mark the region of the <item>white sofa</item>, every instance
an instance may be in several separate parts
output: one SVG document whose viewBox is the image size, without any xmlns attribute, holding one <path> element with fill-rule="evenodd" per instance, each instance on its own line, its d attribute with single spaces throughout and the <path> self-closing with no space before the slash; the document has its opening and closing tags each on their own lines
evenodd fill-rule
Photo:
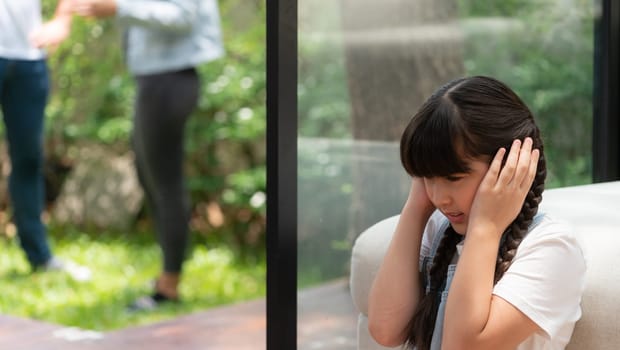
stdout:
<svg viewBox="0 0 620 350">
<path fill-rule="evenodd" d="M 599 350 L 613 350 L 620 349 L 620 269 L 618 265 L 620 253 L 620 181 L 545 190 L 540 209 L 572 224 L 582 243 L 587 262 L 587 285 L 582 301 L 583 316 L 577 324 L 570 343 L 567 349 L 572 350 L 592 349 Z M 366 230 L 356 239 L 352 252 L 350 284 L 353 300 L 359 312 L 358 325 L 358 350 L 390 349 L 377 344 L 369 334 L 367 326 L 367 299 L 370 286 L 384 255 L 399 217 L 393 216 L 377 223 Z"/>
</svg>

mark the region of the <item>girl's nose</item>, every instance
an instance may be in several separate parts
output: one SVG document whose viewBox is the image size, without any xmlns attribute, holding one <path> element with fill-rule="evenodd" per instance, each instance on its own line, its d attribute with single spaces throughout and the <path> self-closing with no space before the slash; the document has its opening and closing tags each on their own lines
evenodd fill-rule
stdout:
<svg viewBox="0 0 620 350">
<path fill-rule="evenodd" d="M 429 195 L 431 202 L 437 207 L 442 207 L 450 204 L 452 200 L 450 193 L 447 189 L 447 187 L 442 185 L 435 180 L 431 186 L 431 189 Z"/>
</svg>

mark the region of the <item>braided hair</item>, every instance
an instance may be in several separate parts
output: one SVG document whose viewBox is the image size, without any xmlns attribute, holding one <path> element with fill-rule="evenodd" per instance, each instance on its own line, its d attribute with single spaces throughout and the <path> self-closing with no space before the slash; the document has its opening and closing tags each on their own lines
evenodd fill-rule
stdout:
<svg viewBox="0 0 620 350">
<path fill-rule="evenodd" d="M 541 202 L 546 174 L 546 163 L 540 132 L 528 107 L 507 85 L 493 78 L 482 76 L 474 76 L 454 80 L 441 87 L 425 102 L 406 127 L 401 138 L 400 149 L 401 162 L 409 175 L 419 177 L 446 177 L 453 174 L 470 172 L 466 160 L 485 157 L 492 160 L 500 147 L 509 149 L 514 139 L 532 138 L 534 146 L 540 153 L 536 176 L 517 217 L 504 231 L 498 253 L 494 278 L 496 284 L 510 266 L 520 243 L 526 235 Z M 420 291 L 421 299 L 408 325 L 406 347 L 421 350 L 429 350 L 444 282 L 448 267 L 456 251 L 456 246 L 462 238 L 450 225 L 444 233 L 430 267 L 428 285 L 424 285 L 426 271 L 420 271 Z"/>
</svg>

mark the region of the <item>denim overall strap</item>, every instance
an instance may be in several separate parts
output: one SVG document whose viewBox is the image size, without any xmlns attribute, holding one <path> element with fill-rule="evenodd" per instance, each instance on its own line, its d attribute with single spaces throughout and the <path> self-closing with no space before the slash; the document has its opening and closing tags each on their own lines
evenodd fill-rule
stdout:
<svg viewBox="0 0 620 350">
<path fill-rule="evenodd" d="M 445 234 L 446 229 L 448 228 L 449 222 L 448 220 L 444 219 L 439 226 L 439 228 L 436 235 L 434 236 L 433 241 L 431 247 L 431 256 L 434 257 L 441 241 Z"/>
<path fill-rule="evenodd" d="M 543 212 L 538 212 L 533 219 L 533 220 L 529 227 L 528 232 L 530 231 L 541 222 L 544 217 L 545 217 L 545 213 Z"/>
<path fill-rule="evenodd" d="M 423 273 L 423 281 L 425 288 L 427 294 L 430 288 L 429 284 L 430 278 L 430 269 L 435 255 L 439 245 L 443 237 L 450 221 L 444 219 L 439 226 L 433 238 L 431 245 L 430 255 L 422 258 L 422 263 L 420 269 Z"/>
</svg>

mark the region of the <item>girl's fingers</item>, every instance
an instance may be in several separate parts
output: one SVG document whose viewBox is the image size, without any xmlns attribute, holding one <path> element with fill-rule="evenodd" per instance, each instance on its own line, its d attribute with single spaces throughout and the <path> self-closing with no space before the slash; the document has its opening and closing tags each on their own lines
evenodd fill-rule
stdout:
<svg viewBox="0 0 620 350">
<path fill-rule="evenodd" d="M 531 157 L 533 141 L 529 136 L 523 142 L 519 154 L 519 156 L 515 171 L 514 180 L 514 184 L 520 187 L 528 175 L 531 162 Z"/>
<path fill-rule="evenodd" d="M 515 174 L 516 169 L 519 158 L 519 153 L 521 146 L 521 141 L 517 139 L 513 141 L 513 142 L 509 152 L 507 158 L 506 162 L 499 175 L 498 181 L 505 185 L 511 182 Z"/>
<path fill-rule="evenodd" d="M 506 149 L 502 147 L 498 151 L 492 161 L 490 165 L 486 175 L 487 181 L 491 181 L 492 186 L 496 183 L 501 170 L 501 166 L 506 152 Z"/>
</svg>

